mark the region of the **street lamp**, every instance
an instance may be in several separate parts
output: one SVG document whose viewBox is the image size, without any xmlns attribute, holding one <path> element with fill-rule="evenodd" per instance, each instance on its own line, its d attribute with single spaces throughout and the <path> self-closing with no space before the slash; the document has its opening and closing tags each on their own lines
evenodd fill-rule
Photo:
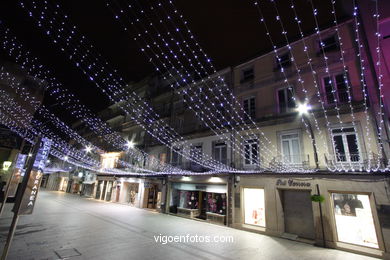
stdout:
<svg viewBox="0 0 390 260">
<path fill-rule="evenodd" d="M 127 147 L 127 149 L 134 148 L 135 144 L 133 141 L 127 141 L 126 145 Z"/>
<path fill-rule="evenodd" d="M 85 149 L 86 153 L 90 153 L 92 151 L 92 147 L 89 146 L 85 147 Z"/>
<path fill-rule="evenodd" d="M 311 106 L 306 103 L 302 103 L 304 104 L 299 104 L 297 108 L 297 112 L 298 111 L 300 115 L 304 115 L 308 113 L 311 109 Z"/>
<path fill-rule="evenodd" d="M 307 116 L 309 111 L 313 108 L 312 107 L 306 103 L 301 103 L 303 104 L 299 104 L 296 109 L 302 117 L 302 119 L 304 122 L 308 127 L 312 141 L 314 154 L 314 158 L 316 166 L 316 169 L 319 169 L 318 155 L 317 150 L 315 138 L 314 133 L 312 128 L 311 123 Z"/>
</svg>

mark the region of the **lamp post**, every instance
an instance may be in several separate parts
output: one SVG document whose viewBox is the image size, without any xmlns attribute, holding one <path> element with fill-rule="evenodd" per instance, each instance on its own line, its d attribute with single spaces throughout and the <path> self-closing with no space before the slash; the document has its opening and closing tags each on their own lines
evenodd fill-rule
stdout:
<svg viewBox="0 0 390 260">
<path fill-rule="evenodd" d="M 302 119 L 308 127 L 309 132 L 312 140 L 313 149 L 314 153 L 314 158 L 316 166 L 316 169 L 319 169 L 319 166 L 317 148 L 314 133 L 312 128 L 311 123 L 308 117 L 307 116 L 309 110 L 311 110 L 311 106 L 310 106 L 305 103 L 303 104 L 298 105 L 297 110 L 302 117 Z"/>
</svg>

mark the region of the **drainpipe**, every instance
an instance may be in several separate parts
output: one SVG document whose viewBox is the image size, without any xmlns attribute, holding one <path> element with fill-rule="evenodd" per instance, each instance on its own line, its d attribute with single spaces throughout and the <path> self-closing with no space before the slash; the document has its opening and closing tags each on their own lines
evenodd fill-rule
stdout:
<svg viewBox="0 0 390 260">
<path fill-rule="evenodd" d="M 324 223 L 323 218 L 322 207 L 321 202 L 317 202 L 319 203 L 320 214 L 320 217 L 322 233 L 323 247 L 326 248 L 326 244 L 324 228 Z M 320 196 L 319 184 L 316 184 L 317 190 L 317 195 Z"/>
</svg>

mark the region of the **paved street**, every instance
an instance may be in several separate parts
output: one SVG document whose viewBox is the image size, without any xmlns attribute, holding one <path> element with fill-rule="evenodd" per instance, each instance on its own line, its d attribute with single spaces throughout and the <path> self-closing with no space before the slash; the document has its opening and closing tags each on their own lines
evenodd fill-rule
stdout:
<svg viewBox="0 0 390 260">
<path fill-rule="evenodd" d="M 117 204 L 101 202 L 59 192 L 41 192 L 33 215 L 21 217 L 8 259 L 57 259 L 61 258 L 82 259 L 183 259 L 284 259 L 372 259 L 367 257 L 341 251 L 321 248 L 305 244 L 233 229 L 158 213 Z M 154 236 L 163 235 L 233 236 L 234 243 L 170 243 L 164 244 L 155 242 Z M 11 219 L 10 205 L 7 205 L 6 212 L 0 220 L 1 248 L 4 244 L 5 238 Z"/>
</svg>

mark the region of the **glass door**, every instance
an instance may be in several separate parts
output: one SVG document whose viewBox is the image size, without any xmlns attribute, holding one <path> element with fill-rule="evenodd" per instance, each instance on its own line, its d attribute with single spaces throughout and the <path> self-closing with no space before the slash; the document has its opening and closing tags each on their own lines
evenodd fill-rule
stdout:
<svg viewBox="0 0 390 260">
<path fill-rule="evenodd" d="M 332 129 L 333 137 L 334 150 L 336 157 L 337 162 L 348 162 L 346 163 L 355 162 L 360 162 L 361 160 L 358 143 L 357 140 L 357 136 L 354 128 L 345 128 L 341 129 Z"/>
</svg>

